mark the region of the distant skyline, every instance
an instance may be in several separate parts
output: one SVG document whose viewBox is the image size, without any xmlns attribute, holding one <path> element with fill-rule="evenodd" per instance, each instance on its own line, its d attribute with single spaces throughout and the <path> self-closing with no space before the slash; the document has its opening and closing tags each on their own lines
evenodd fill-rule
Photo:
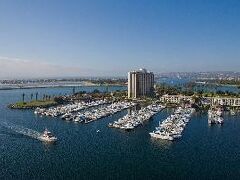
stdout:
<svg viewBox="0 0 240 180">
<path fill-rule="evenodd" d="M 25 0 L 0 0 L 0 78 L 51 77 L 96 76 L 125 76 L 128 71 L 143 67 L 154 72 L 169 72 L 240 71 L 240 0 L 234 0 L 158 0 L 103 0 L 99 1 L 87 0 L 41 0 L 37 1 Z"/>
</svg>

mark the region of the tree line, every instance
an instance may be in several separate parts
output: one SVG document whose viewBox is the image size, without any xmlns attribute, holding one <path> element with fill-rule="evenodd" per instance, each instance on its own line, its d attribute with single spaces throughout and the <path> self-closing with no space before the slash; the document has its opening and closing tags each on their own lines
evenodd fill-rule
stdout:
<svg viewBox="0 0 240 180">
<path fill-rule="evenodd" d="M 35 93 L 31 93 L 30 96 L 29 95 L 31 101 L 35 100 L 36 101 L 40 100 L 39 97 L 39 93 L 37 92 Z M 43 95 L 41 99 L 42 100 L 50 100 L 56 96 L 53 95 L 43 94 Z M 26 93 L 22 93 L 21 97 L 22 95 L 22 102 L 25 102 L 27 94 L 26 96 Z"/>
</svg>

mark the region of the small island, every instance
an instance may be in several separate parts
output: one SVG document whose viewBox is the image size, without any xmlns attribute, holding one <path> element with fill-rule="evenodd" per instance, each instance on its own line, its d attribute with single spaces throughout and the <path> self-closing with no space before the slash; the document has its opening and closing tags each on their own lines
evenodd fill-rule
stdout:
<svg viewBox="0 0 240 180">
<path fill-rule="evenodd" d="M 44 108 L 54 106 L 58 104 L 59 103 L 54 100 L 32 100 L 34 101 L 24 102 L 18 102 L 14 104 L 10 104 L 9 107 L 9 108 L 14 109 L 34 109 L 38 107 Z"/>
<path fill-rule="evenodd" d="M 9 108 L 14 109 L 31 109 L 42 108 L 46 108 L 63 104 L 67 104 L 76 102 L 77 101 L 82 101 L 89 102 L 98 100 L 102 100 L 104 99 L 108 101 L 118 101 L 125 100 L 126 98 L 127 93 L 126 91 L 106 92 L 101 92 L 97 89 L 95 89 L 91 92 L 86 93 L 88 92 L 83 91 L 75 92 L 75 88 L 73 88 L 73 94 L 65 95 L 53 96 L 44 94 L 42 98 L 40 100 L 38 96 L 38 93 L 35 94 L 35 99 L 33 99 L 33 94 L 27 94 L 23 93 L 21 96 L 22 100 L 8 105 Z M 30 101 L 26 101 L 26 100 L 27 95 L 29 97 Z"/>
</svg>

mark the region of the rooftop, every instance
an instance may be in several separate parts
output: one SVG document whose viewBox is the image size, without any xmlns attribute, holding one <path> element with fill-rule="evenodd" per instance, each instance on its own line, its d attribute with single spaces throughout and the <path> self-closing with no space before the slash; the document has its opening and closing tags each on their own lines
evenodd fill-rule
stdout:
<svg viewBox="0 0 240 180">
<path fill-rule="evenodd" d="M 142 73 L 153 73 L 149 71 L 148 72 L 145 68 L 140 68 L 139 70 L 135 70 L 130 72 L 134 72 L 137 73 L 135 72 Z"/>
</svg>

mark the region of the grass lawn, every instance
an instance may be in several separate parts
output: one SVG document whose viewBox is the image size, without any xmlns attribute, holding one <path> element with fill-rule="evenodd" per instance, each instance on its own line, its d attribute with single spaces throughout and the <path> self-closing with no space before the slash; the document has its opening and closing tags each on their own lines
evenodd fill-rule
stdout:
<svg viewBox="0 0 240 180">
<path fill-rule="evenodd" d="M 33 100 L 35 101 L 25 102 L 18 102 L 12 105 L 11 104 L 12 108 L 20 108 L 18 109 L 25 108 L 32 108 L 43 107 L 47 107 L 57 105 L 57 104 L 58 103 L 53 100 Z"/>
</svg>

